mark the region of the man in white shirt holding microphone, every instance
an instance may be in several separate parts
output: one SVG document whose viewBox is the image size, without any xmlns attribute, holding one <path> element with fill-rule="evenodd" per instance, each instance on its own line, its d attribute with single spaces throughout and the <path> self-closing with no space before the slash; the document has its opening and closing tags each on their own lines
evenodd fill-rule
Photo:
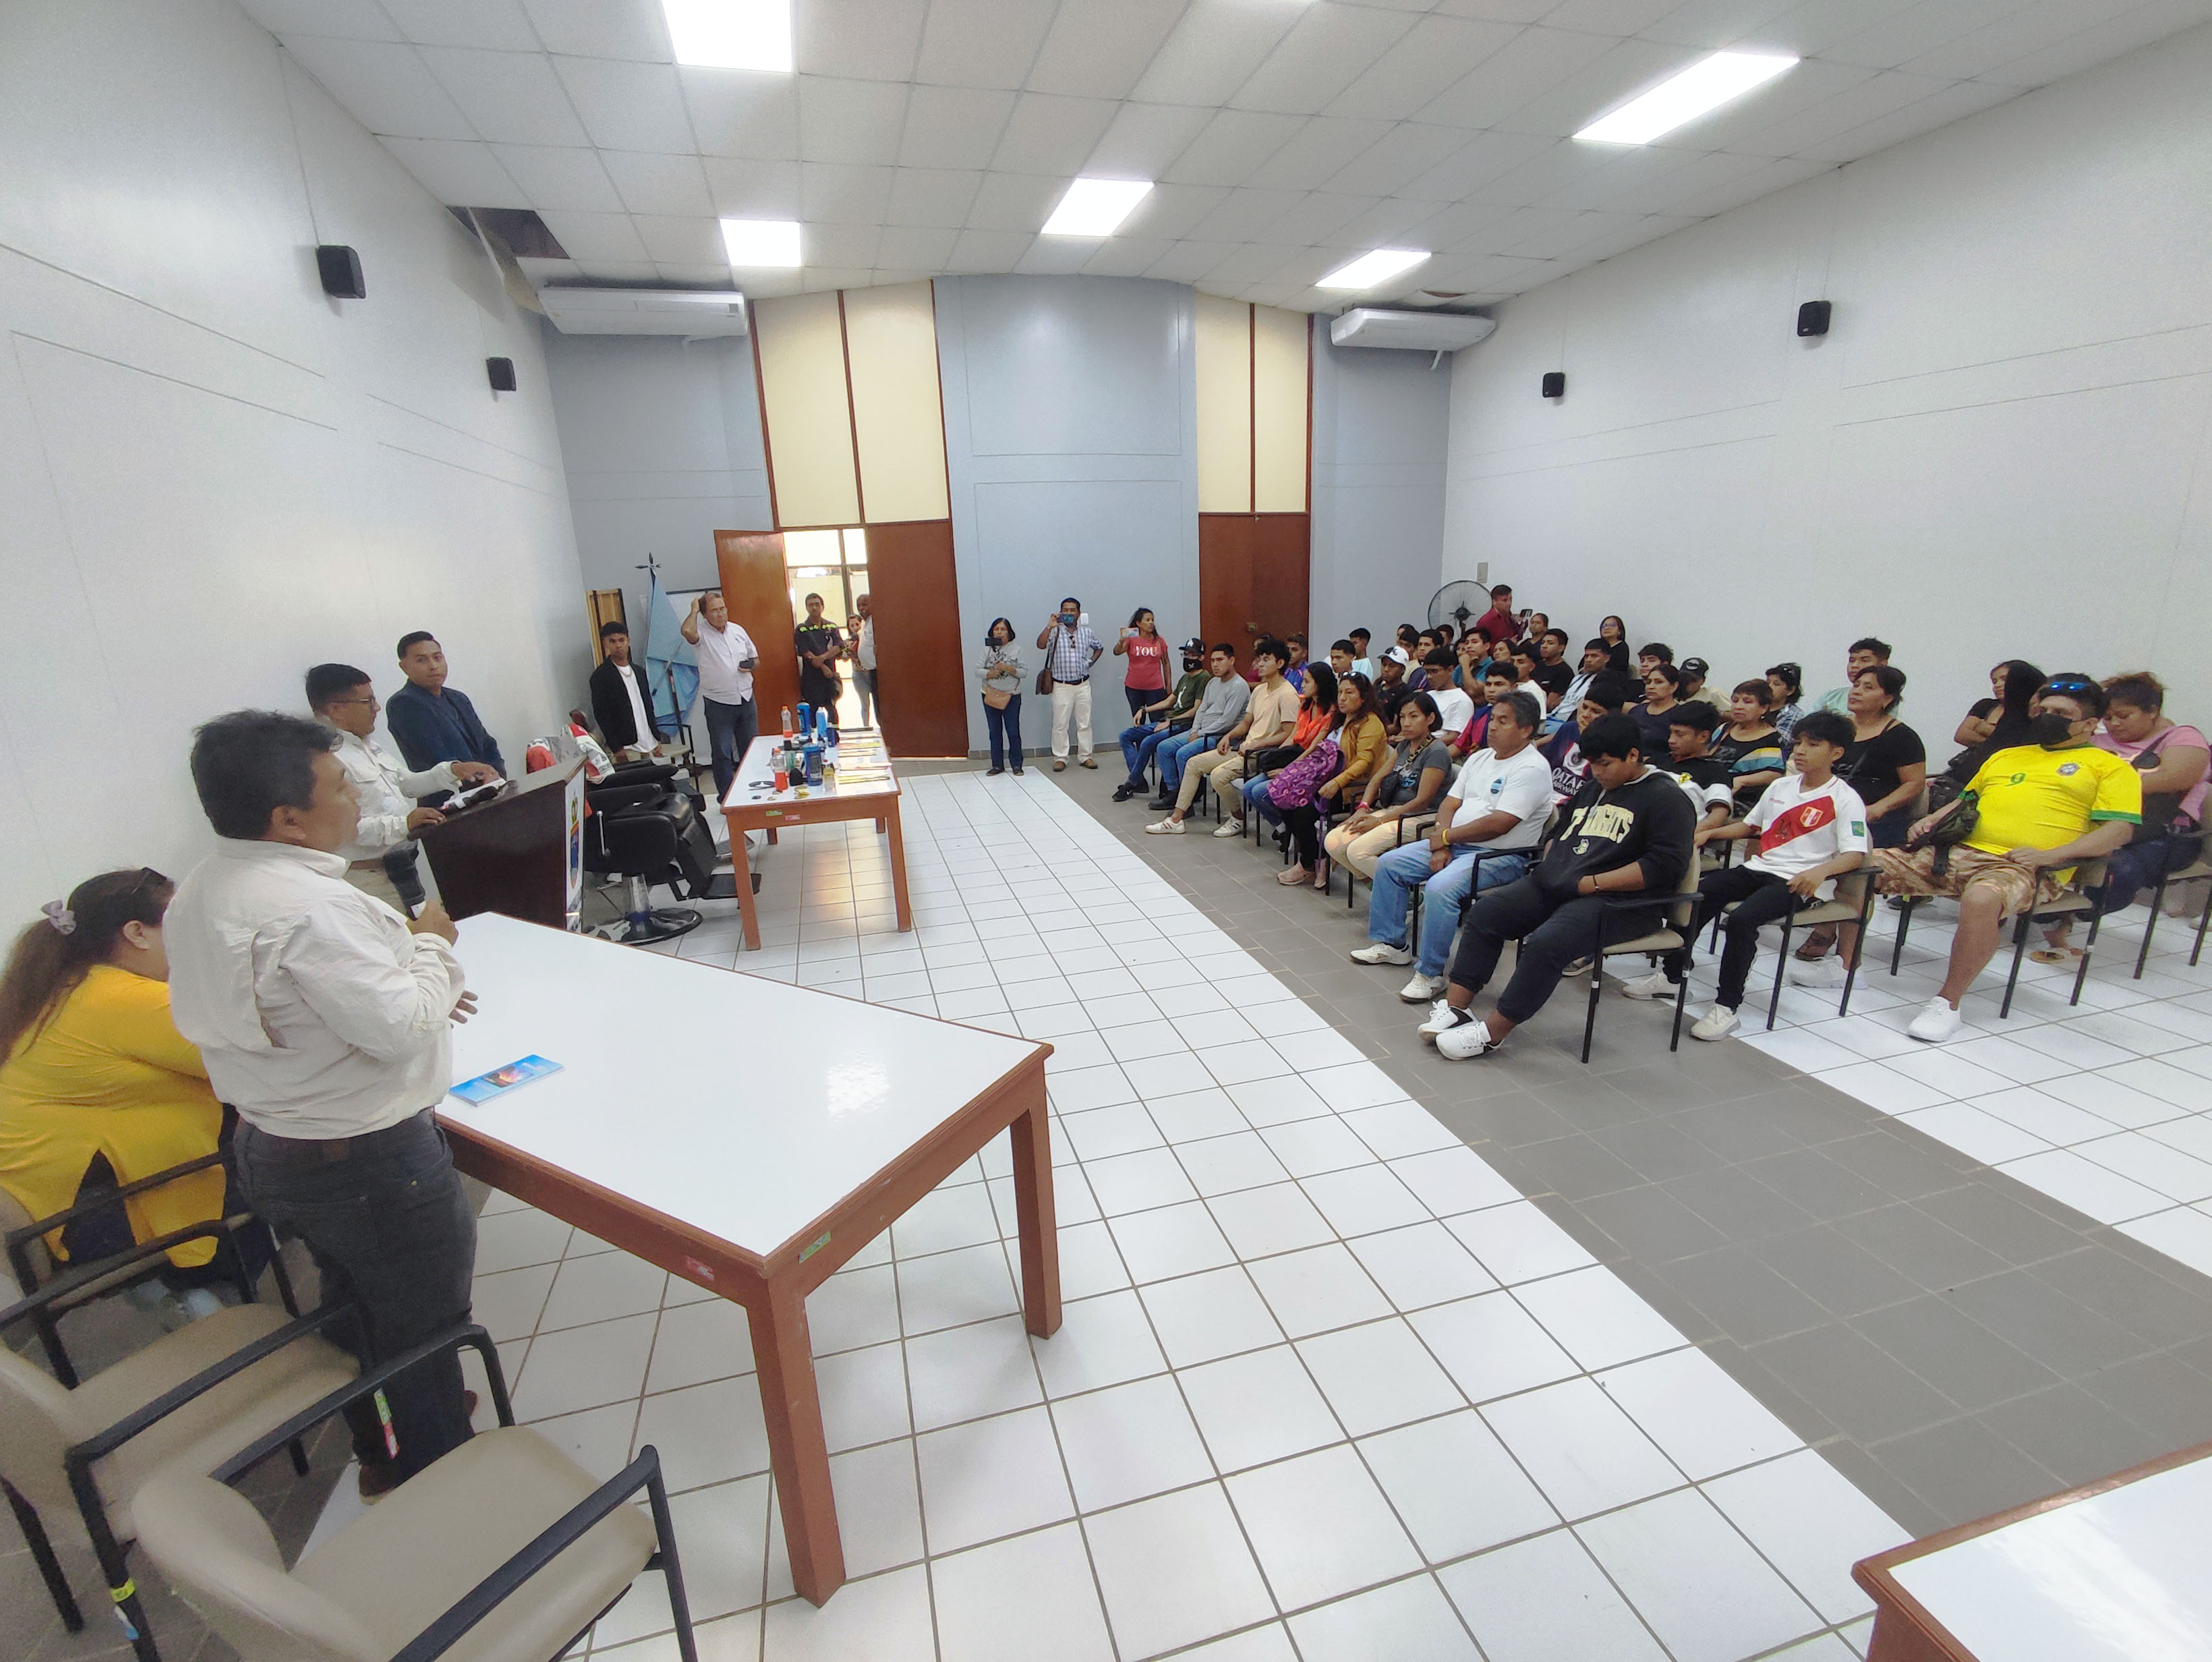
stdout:
<svg viewBox="0 0 2212 1662">
<path fill-rule="evenodd" d="M 195 786 L 219 843 L 185 879 L 163 922 L 177 1030 L 199 1048 L 216 1093 L 241 1117 L 234 1149 L 241 1187 L 256 1214 L 304 1239 L 321 1275 L 325 1302 L 352 1299 L 363 1309 L 376 1356 L 394 1357 L 468 1318 L 476 1224 L 433 1111 L 451 1085 L 450 1028 L 475 1008 L 453 947 L 455 927 L 437 902 L 412 921 L 347 882 L 344 849 L 357 835 L 359 804 L 331 728 L 293 715 L 250 709 L 220 717 L 198 730 L 191 758 Z M 349 1412 L 364 1497 L 374 1498 L 465 1440 L 471 1433 L 458 1355 L 449 1351 L 388 1384 L 389 1437 L 372 1404 Z"/>
</svg>

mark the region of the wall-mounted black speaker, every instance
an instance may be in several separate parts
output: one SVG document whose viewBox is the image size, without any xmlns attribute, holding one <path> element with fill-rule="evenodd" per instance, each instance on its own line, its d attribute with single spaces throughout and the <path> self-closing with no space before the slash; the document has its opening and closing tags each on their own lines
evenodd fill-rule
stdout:
<svg viewBox="0 0 2212 1662">
<path fill-rule="evenodd" d="M 1804 302 L 1798 309 L 1796 332 L 1800 337 L 1822 337 L 1828 332 L 1832 316 L 1832 303 L 1825 299 Z"/>
<path fill-rule="evenodd" d="M 1554 371 L 1544 374 L 1541 379 L 1541 394 L 1545 399 L 1562 399 L 1565 389 L 1565 377 L 1564 372 Z"/>
<path fill-rule="evenodd" d="M 343 245 L 319 245 L 315 250 L 319 275 L 324 292 L 336 298 L 364 299 L 366 291 L 361 260 L 355 248 Z"/>
<path fill-rule="evenodd" d="M 518 387 L 514 360 L 505 357 L 491 357 L 485 360 L 490 387 L 495 392 L 514 392 Z"/>
</svg>

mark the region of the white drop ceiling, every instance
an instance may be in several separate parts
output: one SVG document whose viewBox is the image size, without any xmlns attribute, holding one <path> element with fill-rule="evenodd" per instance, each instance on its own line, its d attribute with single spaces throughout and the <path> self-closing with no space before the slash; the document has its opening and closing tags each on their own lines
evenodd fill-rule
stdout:
<svg viewBox="0 0 2212 1662">
<path fill-rule="evenodd" d="M 658 0 L 240 0 L 319 82 L 447 204 L 537 210 L 573 259 L 525 262 L 538 282 L 660 283 L 783 294 L 957 273 L 1073 272 L 1170 278 L 1225 296 L 1312 311 L 1443 291 L 1477 302 L 1503 298 L 2211 18 L 2212 0 L 795 0 L 796 73 L 772 74 L 676 66 Z M 1805 60 L 1785 76 L 1654 144 L 1632 149 L 1576 144 L 1567 135 L 1711 49 L 1796 52 Z M 1084 173 L 1159 181 L 1114 238 L 1085 242 L 1037 235 L 1069 179 Z M 806 265 L 795 271 L 732 271 L 721 258 L 719 215 L 802 221 Z M 1378 245 L 1433 249 L 1429 262 L 1365 296 L 1316 291 L 1314 279 Z"/>
</svg>

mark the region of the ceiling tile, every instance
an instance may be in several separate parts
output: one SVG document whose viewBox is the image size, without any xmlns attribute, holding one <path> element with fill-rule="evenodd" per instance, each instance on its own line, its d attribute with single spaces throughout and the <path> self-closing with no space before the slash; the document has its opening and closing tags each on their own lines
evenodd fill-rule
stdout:
<svg viewBox="0 0 2212 1662">
<path fill-rule="evenodd" d="M 678 74 L 672 65 L 562 57 L 552 60 L 593 143 L 603 149 L 696 154 L 696 147 Z"/>
<path fill-rule="evenodd" d="M 1086 165 L 1101 174 L 1159 179 L 1213 119 L 1214 112 L 1200 107 L 1125 103 L 1120 106 Z"/>
<path fill-rule="evenodd" d="M 531 209 L 538 205 L 505 172 L 487 146 L 482 143 L 386 137 L 380 141 L 439 202 L 450 205 Z"/>
<path fill-rule="evenodd" d="M 807 161 L 800 163 L 801 219 L 808 222 L 881 223 L 888 201 L 893 171 L 891 167 Z"/>
<path fill-rule="evenodd" d="M 1186 0 L 1064 0 L 1031 68 L 1026 85 L 1030 90 L 1116 99 L 1127 96 L 1185 9 Z"/>
<path fill-rule="evenodd" d="M 507 174 L 525 192 L 531 205 L 542 213 L 549 210 L 603 212 L 620 212 L 623 206 L 595 150 L 581 148 L 494 146 L 494 153 Z"/>
<path fill-rule="evenodd" d="M 1431 169 L 1400 188 L 1396 194 L 1418 199 L 1456 202 L 1551 147 L 1557 141 L 1537 135 L 1491 131 L 1474 133 L 1462 148 Z"/>
<path fill-rule="evenodd" d="M 1617 43 L 1604 37 L 1535 27 L 1525 29 L 1416 114 L 1419 119 L 1461 127 L 1487 128 L 1597 59 Z"/>
<path fill-rule="evenodd" d="M 635 215 L 632 219 L 649 255 L 656 261 L 711 262 L 720 256 L 726 262 L 718 222 L 713 217 L 650 215 Z"/>
<path fill-rule="evenodd" d="M 1699 222 L 1691 217 L 1626 214 L 1609 216 L 1617 222 L 1588 242 L 1577 244 L 1565 251 L 1567 256 L 1578 260 L 1595 261 L 1605 259 Z"/>
<path fill-rule="evenodd" d="M 1133 277 L 1146 275 L 1149 269 L 1176 245 L 1165 239 L 1133 238 L 1118 234 L 1097 245 L 1081 269 L 1085 275 Z"/>
<path fill-rule="evenodd" d="M 1015 266 L 1015 271 L 1027 275 L 1071 275 L 1079 273 L 1100 245 L 1097 240 L 1040 237 L 1036 239 Z"/>
<path fill-rule="evenodd" d="M 1160 184 L 1146 195 L 1120 228 L 1119 234 L 1159 240 L 1179 240 L 1189 235 L 1191 229 L 1215 210 L 1231 193 L 1227 187 Z"/>
<path fill-rule="evenodd" d="M 1899 67 L 1914 73 L 1954 79 L 1995 78 L 2002 67 L 2030 57 L 2087 29 L 2139 8 L 2140 0 L 2038 0 L 2038 3 L 2014 6 L 2002 16 L 1973 27 L 1932 50 L 1904 62 Z"/>
<path fill-rule="evenodd" d="M 2022 0 L 1923 0 L 1844 36 L 1826 50 L 1824 55 L 1838 62 L 1862 64 L 1878 68 L 1898 68 L 1957 40 L 1974 29 L 2022 9 Z"/>
<path fill-rule="evenodd" d="M 1807 158 L 1838 162 L 1855 160 L 2019 95 L 2017 88 L 1979 82 L 1963 82 L 1947 87 L 1916 103 L 1823 142 L 1807 146 L 1802 153 Z"/>
<path fill-rule="evenodd" d="M 1830 95 L 1792 112 L 1768 124 L 1754 125 L 1737 134 L 1716 133 L 1711 148 L 1772 157 L 1794 155 L 1864 124 L 1892 113 L 1945 88 L 1950 82 L 1899 71 L 1870 71 L 1859 67 L 1823 64 L 1818 66 L 1863 77 Z M 1816 67 L 1810 62 L 1800 65 L 1800 70 Z"/>
<path fill-rule="evenodd" d="M 264 27 L 288 41 L 295 35 L 318 36 L 351 40 L 399 41 L 404 38 L 374 0 L 239 0 L 244 11 Z"/>
<path fill-rule="evenodd" d="M 1441 15 L 1520 24 L 1535 23 L 1557 5 L 1559 0 L 1438 0 L 1433 9 Z"/>
<path fill-rule="evenodd" d="M 949 170 L 901 167 L 894 172 L 887 222 L 896 227 L 963 228 L 983 176 L 980 170 Z"/>
<path fill-rule="evenodd" d="M 538 52 L 541 42 L 517 0 L 383 0 L 384 9 L 408 39 L 420 45 L 484 48 L 511 52 Z"/>
<path fill-rule="evenodd" d="M 794 52 L 797 68 L 801 74 L 888 82 L 905 82 L 913 78 L 926 4 L 922 0 L 803 0 L 794 7 Z"/>
<path fill-rule="evenodd" d="M 1561 0 L 1558 7 L 1545 15 L 1544 23 L 1548 27 L 1619 36 L 1637 35 L 1678 9 L 1679 0 Z"/>
<path fill-rule="evenodd" d="M 1510 294 L 1522 293 L 1566 272 L 1562 264 L 1510 256 L 1493 255 L 1462 262 L 1455 275 L 1454 286 Z"/>
<path fill-rule="evenodd" d="M 1757 170 L 1735 181 L 1672 203 L 1671 210 L 1677 214 L 1704 217 L 1712 216 L 1832 169 L 1836 164 L 1814 159 L 1787 159 L 1764 161 Z"/>
<path fill-rule="evenodd" d="M 1011 271 L 1036 240 L 1033 234 L 970 228 L 962 233 L 945 265 L 952 272 L 1000 272 Z"/>
<path fill-rule="evenodd" d="M 1672 176 L 1696 162 L 1703 153 L 1648 145 L 1625 149 L 1599 167 L 1562 182 L 1547 198 L 1560 206 L 1638 213 L 1649 211 L 1644 198 Z"/>
<path fill-rule="evenodd" d="M 1798 7 L 1802 0 L 1688 0 L 1668 11 L 1666 15 L 1639 31 L 1645 38 L 1709 50 L 1759 44 L 1760 32 Z"/>
<path fill-rule="evenodd" d="M 1310 246 L 1330 240 L 1341 227 L 1376 205 L 1374 198 L 1311 191 L 1261 229 L 1259 239 L 1268 243 Z"/>
<path fill-rule="evenodd" d="M 1278 0 L 1194 0 L 1135 87 L 1131 96 L 1149 103 L 1217 105 L 1225 102 L 1261 64 L 1297 21 L 1297 8 Z"/>
<path fill-rule="evenodd" d="M 1367 192 L 1379 195 L 1392 194 L 1441 164 L 1468 144 L 1465 131 L 1407 121 L 1392 126 L 1377 142 L 1322 184 L 1327 188 Z"/>
<path fill-rule="evenodd" d="M 1206 274 L 1211 282 L 1241 283 L 1260 281 L 1274 276 L 1289 261 L 1304 253 L 1303 249 L 1242 241 Z"/>
<path fill-rule="evenodd" d="M 553 53 L 657 63 L 672 63 L 673 55 L 660 5 L 653 0 L 521 0 L 545 48 Z"/>
<path fill-rule="evenodd" d="M 1668 78 L 1697 60 L 1699 55 L 1678 46 L 1636 40 L 1615 40 L 1601 56 L 1517 106 L 1496 125 L 1510 131 L 1538 132 L 1564 138 L 1588 125 L 1594 119 Z M 1747 94 L 1742 102 L 1753 102 L 1775 84 Z"/>
<path fill-rule="evenodd" d="M 1466 19 L 1425 16 L 1325 107 L 1327 114 L 1395 119 L 1406 118 L 1442 94 L 1517 34 L 1516 26 Z"/>
<path fill-rule="evenodd" d="M 580 213 L 541 210 L 540 216 L 572 258 L 585 265 L 605 261 L 647 261 L 646 248 L 629 216 L 623 214 Z"/>
<path fill-rule="evenodd" d="M 1715 153 L 1697 157 L 1662 177 L 1655 178 L 1636 192 L 1636 207 L 1645 212 L 1674 213 L 1679 205 L 1764 171 L 1771 159 L 1732 153 Z"/>
<path fill-rule="evenodd" d="M 1362 249 L 1389 246 L 1407 246 L 1405 239 L 1413 228 L 1432 217 L 1436 204 L 1387 197 L 1376 201 L 1351 219 L 1338 226 L 1328 239 L 1333 243 L 1347 244 Z"/>
<path fill-rule="evenodd" d="M 2109 60 L 2212 17 L 2212 8 L 2203 0 L 2151 0 L 2123 15 L 2092 27 L 2023 58 L 2002 64 L 1994 77 L 2011 85 L 2035 87 Z"/>
<path fill-rule="evenodd" d="M 1295 205 L 1305 193 L 1293 191 L 1264 190 L 1246 187 L 1231 190 L 1222 202 L 1193 227 L 1192 240 L 1242 242 L 1253 238 Z"/>
<path fill-rule="evenodd" d="M 1588 145 L 1565 139 L 1553 139 L 1547 148 L 1522 164 L 1467 194 L 1466 199 L 1516 207 L 1553 202 L 1560 187 L 1602 170 L 1620 155 L 1612 147 Z"/>
<path fill-rule="evenodd" d="M 465 140 L 480 137 L 411 46 L 303 37 L 286 43 L 295 59 L 349 113 L 376 135 Z"/>
<path fill-rule="evenodd" d="M 877 257 L 879 262 L 925 271 L 945 270 L 962 233 L 953 228 L 904 227 L 894 225 L 883 229 Z"/>
<path fill-rule="evenodd" d="M 574 263 L 577 274 L 586 281 L 620 283 L 656 281 L 659 276 L 656 266 L 650 261 L 580 260 Z"/>
<path fill-rule="evenodd" d="M 896 160 L 908 94 L 907 86 L 880 82 L 801 76 L 799 81 L 800 155 L 805 161 L 888 165 Z"/>
<path fill-rule="evenodd" d="M 1564 226 L 1581 220 L 1584 216 L 1577 210 L 1553 207 L 1522 207 L 1510 211 L 1497 221 L 1462 239 L 1446 252 L 1464 253 L 1513 253 Z M 1532 248 L 1522 255 L 1525 258 L 1545 258 L 1543 252 Z"/>
<path fill-rule="evenodd" d="M 1054 17 L 1058 0 L 932 0 L 921 41 L 914 79 L 921 83 L 1013 89 L 1021 87 Z"/>
<path fill-rule="evenodd" d="M 804 292 L 817 293 L 864 286 L 872 276 L 872 267 L 817 267 L 811 265 L 801 274 L 800 289 Z"/>
<path fill-rule="evenodd" d="M 1304 8 L 1291 32 L 1229 101 L 1232 107 L 1308 114 L 1316 113 L 1342 93 L 1407 33 L 1417 20 L 1409 14 L 1318 0 Z"/>
<path fill-rule="evenodd" d="M 1297 134 L 1303 124 L 1299 118 L 1289 115 L 1225 110 L 1217 113 L 1206 127 L 1162 175 L 1171 182 L 1234 186 L 1243 184 L 1253 171 Z"/>
<path fill-rule="evenodd" d="M 1875 78 L 1881 72 L 1861 66 L 1808 60 L 1753 93 L 1665 136 L 1662 142 L 1670 147 L 1700 151 L 1716 149 L 1753 149 L 1770 155 L 1787 155 L 1793 147 L 1781 137 L 1794 118 L 1800 117 Z"/>
<path fill-rule="evenodd" d="M 710 216 L 715 211 L 700 158 L 695 155 L 671 155 L 626 151 L 602 151 L 601 159 L 626 208 L 635 215 Z"/>
<path fill-rule="evenodd" d="M 714 211 L 719 216 L 753 218 L 798 219 L 803 216 L 799 165 L 795 161 L 706 157 L 702 161 Z"/>
<path fill-rule="evenodd" d="M 989 164 L 1008 171 L 1073 175 L 1081 172 L 1121 106 L 1110 100 L 1073 98 L 1027 92 L 1019 96 Z"/>
<path fill-rule="evenodd" d="M 975 229 L 1036 234 L 1066 188 L 1067 181 L 1059 178 L 987 172 L 969 210 L 966 225 Z"/>
<path fill-rule="evenodd" d="M 905 267 L 890 267 L 880 263 L 884 257 L 879 253 L 878 265 L 871 271 L 869 284 L 857 286 L 876 286 L 897 285 L 917 282 L 930 281 L 942 266 L 935 261 L 927 266 Z"/>
<path fill-rule="evenodd" d="M 1441 209 L 1428 218 L 1410 228 L 1405 237 L 1406 246 L 1451 253 L 1473 242 L 1477 234 L 1498 224 L 1516 211 L 1512 209 L 1479 204 L 1455 204 Z"/>
<path fill-rule="evenodd" d="M 1157 279 L 1194 283 L 1227 256 L 1235 245 L 1227 242 L 1182 240 L 1173 243 L 1168 252 L 1140 275 Z"/>
<path fill-rule="evenodd" d="M 1012 92 L 918 86 L 912 89 L 907 107 L 904 128 L 897 157 L 901 167 L 980 169 L 989 164 L 1016 102 Z"/>
<path fill-rule="evenodd" d="M 1756 28 L 1753 36 L 1758 44 L 1809 57 L 1832 52 L 1839 41 L 1914 8 L 1921 0 L 1803 0 Z M 1652 31 L 1653 39 L 1668 38 L 1663 26 Z"/>
<path fill-rule="evenodd" d="M 421 57 L 480 134 L 493 143 L 575 146 L 592 142 L 572 110 L 568 98 L 545 55 L 451 48 L 422 48 Z"/>
<path fill-rule="evenodd" d="M 696 139 L 703 155 L 766 160 L 797 160 L 799 155 L 799 103 L 797 82 L 793 76 L 685 67 L 678 71 Z"/>
<path fill-rule="evenodd" d="M 759 300 L 787 296 L 805 292 L 809 274 L 803 269 L 751 271 L 743 274 L 740 285 L 750 300 Z"/>
<path fill-rule="evenodd" d="M 871 268 L 876 264 L 882 230 L 878 225 L 808 225 L 803 231 L 804 256 L 806 265 L 811 267 Z"/>
<path fill-rule="evenodd" d="M 734 275 L 725 259 L 696 263 L 661 261 L 655 263 L 655 273 L 660 282 L 675 286 L 726 289 L 732 285 Z"/>
<path fill-rule="evenodd" d="M 1391 123 L 1317 117 L 1309 119 L 1290 140 L 1248 176 L 1248 182 L 1255 186 L 1304 189 L 1317 189 L 1364 153 L 1391 130 Z"/>
<path fill-rule="evenodd" d="M 1534 211 L 1554 212 L 1562 216 L 1523 240 L 1502 247 L 1499 251 L 1525 258 L 1545 259 L 1562 257 L 1583 246 L 1617 234 L 1643 216 L 1563 210 Z"/>
</svg>

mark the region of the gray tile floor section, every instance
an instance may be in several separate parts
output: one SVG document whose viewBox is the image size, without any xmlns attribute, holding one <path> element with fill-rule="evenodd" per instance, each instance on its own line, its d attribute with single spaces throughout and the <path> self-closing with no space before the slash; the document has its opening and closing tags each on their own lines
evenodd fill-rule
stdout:
<svg viewBox="0 0 2212 1662">
<path fill-rule="evenodd" d="M 1740 1044 L 1667 1045 L 1668 1008 L 1606 998 L 1590 1064 L 1577 1062 L 1584 1000 L 1566 989 L 1495 1059 L 1449 1064 L 1414 1037 L 1419 1014 L 1395 996 L 1408 971 L 1362 968 L 1345 955 L 1364 941 L 1365 905 L 1280 886 L 1273 847 L 1200 836 L 1146 837 L 1144 805 L 1109 801 L 1119 771 L 1102 749 L 1100 770 L 1048 776 L 1153 862 L 1172 882 L 1890 1514 L 1917 1534 L 1954 1525 L 2212 1436 L 2212 1281 L 1794 1068 Z"/>
</svg>

